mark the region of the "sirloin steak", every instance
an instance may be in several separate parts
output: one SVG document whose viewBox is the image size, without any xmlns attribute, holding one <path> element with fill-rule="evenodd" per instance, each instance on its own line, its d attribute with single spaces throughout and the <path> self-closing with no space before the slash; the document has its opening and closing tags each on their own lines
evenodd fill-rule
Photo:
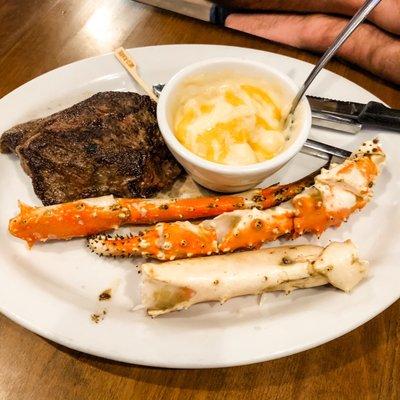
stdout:
<svg viewBox="0 0 400 400">
<path fill-rule="evenodd" d="M 15 152 L 19 157 L 24 171 L 31 177 L 34 190 L 44 205 L 48 205 L 111 194 L 120 197 L 145 197 L 150 196 L 163 189 L 168 189 L 182 171 L 163 141 L 156 119 L 156 103 L 147 96 L 129 92 L 100 92 L 89 98 L 66 109 L 46 117 L 18 125 L 3 133 L 0 139 L 0 152 Z"/>
</svg>

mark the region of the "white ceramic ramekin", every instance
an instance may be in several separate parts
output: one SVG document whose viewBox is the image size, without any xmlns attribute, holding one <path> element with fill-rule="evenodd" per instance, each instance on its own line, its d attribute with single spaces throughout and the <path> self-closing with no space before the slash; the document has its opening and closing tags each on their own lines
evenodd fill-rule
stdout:
<svg viewBox="0 0 400 400">
<path fill-rule="evenodd" d="M 175 157 L 196 182 L 209 189 L 222 192 L 239 192 L 255 186 L 284 166 L 287 162 L 299 152 L 307 138 L 311 127 L 311 111 L 307 100 L 302 100 L 295 113 L 291 139 L 287 144 L 286 148 L 274 158 L 258 163 L 247 165 L 225 165 L 206 160 L 193 153 L 180 143 L 173 132 L 174 105 L 187 80 L 202 73 L 228 71 L 233 71 L 254 78 L 259 77 L 266 81 L 271 82 L 275 89 L 281 92 L 288 104 L 295 95 L 298 89 L 297 85 L 285 74 L 260 62 L 231 58 L 215 58 L 190 65 L 176 73 L 164 88 L 160 96 L 157 109 L 157 116 L 160 129 L 167 146 Z"/>
</svg>

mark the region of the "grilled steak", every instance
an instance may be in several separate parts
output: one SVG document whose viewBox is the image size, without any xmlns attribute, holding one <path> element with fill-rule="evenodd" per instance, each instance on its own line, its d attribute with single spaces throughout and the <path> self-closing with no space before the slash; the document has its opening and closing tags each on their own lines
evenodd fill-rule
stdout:
<svg viewBox="0 0 400 400">
<path fill-rule="evenodd" d="M 156 105 L 149 97 L 129 92 L 101 92 L 69 108 L 47 117 L 19 125 L 5 132 L 0 139 L 0 148 L 2 152 L 15 152 L 20 158 L 22 167 L 31 178 L 35 192 L 45 205 L 110 194 L 121 197 L 146 197 L 171 186 L 177 176 L 181 173 L 181 169 L 168 150 L 159 131 L 156 119 Z"/>
</svg>

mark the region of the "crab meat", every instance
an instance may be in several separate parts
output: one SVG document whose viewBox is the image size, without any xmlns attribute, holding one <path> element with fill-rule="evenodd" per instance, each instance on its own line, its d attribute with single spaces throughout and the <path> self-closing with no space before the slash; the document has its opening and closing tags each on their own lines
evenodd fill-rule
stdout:
<svg viewBox="0 0 400 400">
<path fill-rule="evenodd" d="M 300 246 L 289 246 L 218 256 L 174 261 L 161 264 L 147 263 L 142 265 L 142 274 L 143 278 L 141 286 L 142 305 L 147 309 L 149 315 L 155 316 L 177 310 L 186 309 L 194 304 L 212 301 L 224 302 L 234 297 L 261 294 L 266 292 L 282 290 L 288 292 L 300 288 L 305 288 L 330 284 L 347 292 L 353 289 L 367 274 L 367 263 L 359 259 L 357 250 L 351 241 L 340 243 L 332 243 L 325 248 L 317 246 L 306 245 Z"/>
</svg>

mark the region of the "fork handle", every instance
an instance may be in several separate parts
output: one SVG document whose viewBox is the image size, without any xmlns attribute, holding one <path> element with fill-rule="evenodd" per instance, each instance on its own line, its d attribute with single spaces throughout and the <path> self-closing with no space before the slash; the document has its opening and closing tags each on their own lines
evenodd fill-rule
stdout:
<svg viewBox="0 0 400 400">
<path fill-rule="evenodd" d="M 364 20 L 375 7 L 379 4 L 381 0 L 366 0 L 364 4 L 351 19 L 335 40 L 322 56 L 309 75 L 298 92 L 292 103 L 289 115 L 294 113 L 294 112 L 306 91 L 321 70 L 326 65 L 341 46 L 353 32 Z"/>
</svg>

